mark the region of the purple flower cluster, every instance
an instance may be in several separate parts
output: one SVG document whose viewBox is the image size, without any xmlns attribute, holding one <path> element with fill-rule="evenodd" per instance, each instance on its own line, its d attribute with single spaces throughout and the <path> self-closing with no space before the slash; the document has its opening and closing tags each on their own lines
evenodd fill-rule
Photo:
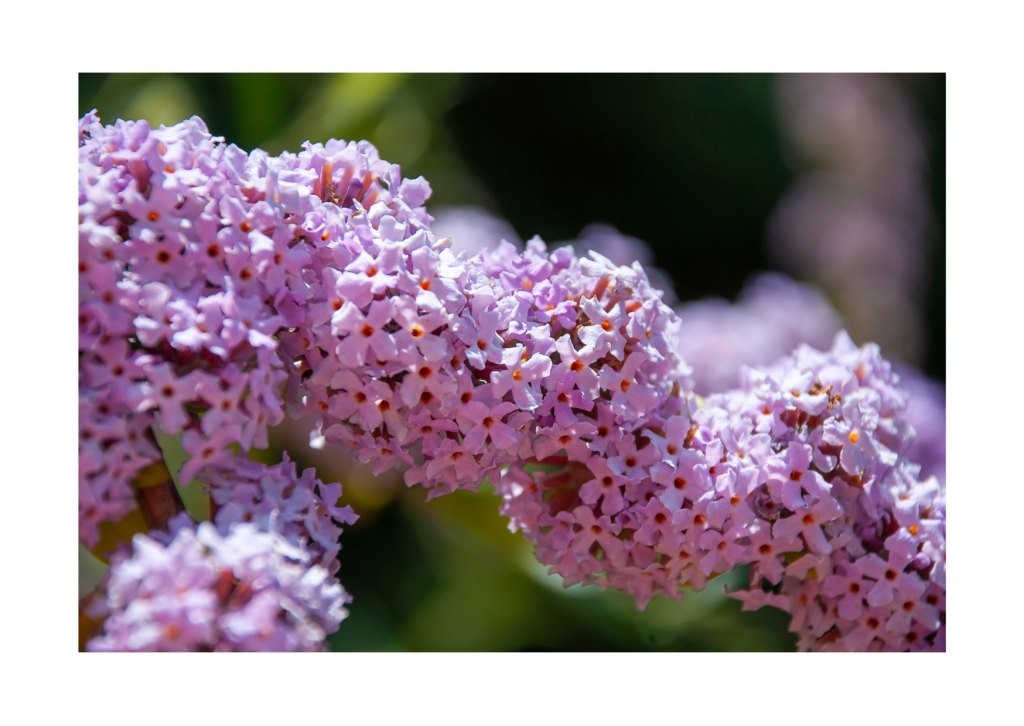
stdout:
<svg viewBox="0 0 1024 726">
<path fill-rule="evenodd" d="M 601 256 L 579 261 L 568 247 L 549 252 L 536 237 L 521 254 L 509 243 L 466 260 L 425 237 L 400 244 L 386 241 L 361 251 L 348 250 L 352 260 L 342 272 L 325 267 L 325 287 L 335 309 L 333 316 L 312 316 L 294 332 L 281 334 L 282 346 L 295 358 L 301 411 L 321 411 L 325 439 L 358 447 L 360 460 L 373 460 L 375 474 L 401 463 L 407 464 L 406 483 L 425 485 L 433 496 L 461 489 L 475 489 L 484 478 L 517 461 L 545 460 L 566 447 L 576 459 L 592 449 L 605 451 L 610 424 L 630 430 L 671 404 L 683 372 L 671 349 L 674 315 L 661 302 L 639 266 L 618 268 Z"/>
<path fill-rule="evenodd" d="M 311 263 L 312 249 L 296 240 L 295 231 L 314 205 L 309 193 L 318 174 L 287 154 L 272 160 L 262 151 L 247 154 L 211 136 L 199 118 L 154 130 L 144 121 L 101 126 L 93 113 L 80 121 L 79 176 L 79 348 L 80 352 L 79 537 L 89 547 L 98 544 L 102 522 L 116 521 L 136 506 L 131 482 L 144 467 L 162 459 L 151 430 L 157 424 L 168 434 L 181 433 L 181 444 L 190 458 L 180 472 L 183 483 L 195 478 L 210 485 L 217 525 L 224 536 L 233 522 L 255 521 L 267 530 L 272 520 L 293 547 L 308 547 L 307 557 L 331 577 L 336 573 L 339 529 L 334 523 L 354 523 L 352 509 L 337 507 L 342 485 L 321 483 L 309 469 L 300 478 L 288 460 L 274 468 L 252 462 L 241 451 L 267 447 L 267 428 L 284 418 L 284 390 L 288 372 L 277 351 L 279 331 L 304 319 L 311 291 L 303 276 Z M 349 193 L 365 200 L 388 195 L 376 177 L 396 173 L 368 145 L 342 147 L 353 160 L 347 173 L 360 175 L 348 185 Z"/>
<path fill-rule="evenodd" d="M 326 485 L 288 461 L 269 468 L 237 453 L 267 446 L 267 428 L 289 414 L 321 417 L 312 439 L 351 446 L 380 473 L 400 464 L 408 485 L 421 484 L 435 496 L 493 481 L 511 528 L 537 541 L 536 557 L 566 579 L 632 592 L 641 608 L 657 592 L 678 599 L 684 586 L 700 590 L 716 575 L 750 562 L 754 589 L 740 595 L 750 608 L 772 603 L 792 610 L 803 647 L 872 648 L 873 636 L 896 649 L 944 646 L 944 493 L 939 483 L 918 483 L 918 470 L 903 459 L 911 434 L 895 379 L 875 348 L 858 349 L 841 336 L 828 354 L 805 348 L 764 372 L 745 371 L 742 388 L 700 401 L 679 352 L 679 321 L 638 263 L 620 266 L 596 252 L 580 260 L 569 246 L 551 251 L 536 237 L 521 250 L 506 241 L 469 256 L 429 231 L 427 181 L 405 179 L 366 142 L 307 144 L 299 155 L 243 151 L 210 136 L 199 118 L 154 131 L 143 121 L 101 126 L 91 114 L 80 123 L 80 453 L 80 538 L 95 543 L 98 523 L 117 518 L 132 506 L 130 481 L 138 470 L 160 456 L 147 434 L 153 424 L 180 438 L 190 459 L 180 473 L 210 486 L 215 523 L 180 531 L 166 549 L 141 536 L 133 559 L 114 568 L 105 649 L 181 647 L 303 649 L 314 646 L 341 617 L 306 618 L 293 590 L 308 579 L 317 613 L 336 612 L 346 597 L 336 581 L 339 526 L 356 518 L 349 507 L 338 508 L 341 484 Z M 217 589 L 226 572 L 250 572 L 268 596 L 235 601 Z M 841 604 L 830 579 L 857 571 L 865 602 Z M 286 611 L 287 635 L 258 625 Z"/>
<path fill-rule="evenodd" d="M 871 344 L 859 349 L 841 332 L 829 353 L 804 346 L 766 370 L 746 369 L 741 388 L 700 401 L 689 395 L 684 413 L 661 420 L 653 417 L 630 432 L 613 426 L 608 450 L 556 474 L 509 467 L 497 487 L 512 525 L 537 543 L 537 557 L 570 584 L 580 582 L 632 592 L 641 608 L 657 592 L 677 599 L 684 585 L 700 591 L 709 579 L 743 564 L 751 564 L 751 591 L 731 593 L 752 610 L 768 603 L 794 613 L 791 628 L 799 633 L 801 649 L 896 650 L 945 649 L 945 494 L 938 480 L 918 481 L 919 467 L 902 458 L 914 435 L 905 418 L 905 401 L 890 367 Z"/>
<path fill-rule="evenodd" d="M 838 314 L 819 290 L 777 273 L 763 273 L 749 279 L 734 305 L 719 299 L 708 299 L 684 304 L 675 308 L 681 323 L 677 343 L 677 354 L 691 366 L 695 393 L 705 395 L 737 386 L 743 366 L 766 366 L 803 343 L 819 348 L 826 346 L 843 327 Z M 909 396 L 905 416 L 915 431 L 915 438 L 906 453 L 908 460 L 921 464 L 921 478 L 935 477 L 945 483 L 945 389 L 943 384 L 930 380 L 918 370 L 906 364 L 896 364 L 900 389 Z"/>
<path fill-rule="evenodd" d="M 336 631 L 348 612 L 343 606 L 352 600 L 322 564 L 310 564 L 312 555 L 274 531 L 264 532 L 255 524 L 234 524 L 225 538 L 209 523 L 201 523 L 197 530 L 182 527 L 168 546 L 144 535 L 135 535 L 133 556 L 114 562 L 107 582 L 105 633 L 89 642 L 89 651 L 322 651 L 325 636 Z"/>
<path fill-rule="evenodd" d="M 339 538 L 343 530 L 333 523 L 353 524 L 358 518 L 350 506 L 338 507 L 335 503 L 341 498 L 341 483 L 325 484 L 315 477 L 313 468 L 305 469 L 301 477 L 297 476 L 296 467 L 285 452 L 283 462 L 272 467 L 253 461 L 236 453 L 230 465 L 222 468 L 206 467 L 200 480 L 209 485 L 214 521 L 221 535 L 226 535 L 234 523 L 255 522 L 266 532 L 274 522 L 274 530 L 294 545 L 306 547 L 314 563 L 324 566 L 332 576 L 339 570 L 337 554 L 340 549 Z"/>
<path fill-rule="evenodd" d="M 235 510 L 267 519 L 267 497 L 257 511 L 241 503 L 249 488 L 225 493 L 230 484 L 257 479 L 288 480 L 288 494 L 273 501 L 285 507 L 282 523 L 305 507 L 310 534 L 323 531 L 322 540 L 340 533 L 328 522 L 331 515 L 351 522 L 352 515 L 334 509 L 341 485 L 324 486 L 308 471 L 300 480 L 275 468 L 256 475 L 253 464 L 233 450 L 267 447 L 267 427 L 284 419 L 282 387 L 289 374 L 277 352 L 277 332 L 304 319 L 309 286 L 302 276 L 312 251 L 295 240 L 295 229 L 312 205 L 307 180 L 318 173 L 302 167 L 292 154 L 271 159 L 261 150 L 248 154 L 211 136 L 199 118 L 153 131 L 144 120 L 103 127 L 92 113 L 80 121 L 79 175 L 80 539 L 90 546 L 97 542 L 99 523 L 116 520 L 135 506 L 129 482 L 140 469 L 161 457 L 149 431 L 154 424 L 171 434 L 182 432 L 182 447 L 191 457 L 180 473 L 184 483 L 201 474 L 227 506 L 219 521 L 224 527 Z M 367 184 L 366 196 L 383 193 L 370 168 L 391 169 L 373 153 L 352 144 L 347 152 L 367 169 L 357 182 Z"/>
</svg>

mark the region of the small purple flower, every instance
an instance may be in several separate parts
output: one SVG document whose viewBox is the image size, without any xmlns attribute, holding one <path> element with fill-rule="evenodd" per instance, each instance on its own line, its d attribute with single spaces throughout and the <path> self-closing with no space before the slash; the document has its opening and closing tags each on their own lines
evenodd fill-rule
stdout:
<svg viewBox="0 0 1024 726">
<path fill-rule="evenodd" d="M 750 540 L 748 548 L 747 557 L 756 571 L 757 576 L 765 578 L 773 584 L 778 584 L 782 578 L 785 568 L 779 557 L 785 553 L 801 551 L 802 545 L 791 540 L 773 537 L 771 525 L 761 519 L 756 519 L 748 529 Z M 751 586 L 755 587 L 757 583 L 757 577 L 751 576 Z"/>
<path fill-rule="evenodd" d="M 583 485 L 580 489 L 579 495 L 585 503 L 591 505 L 596 504 L 598 500 L 602 499 L 601 511 L 607 515 L 614 514 L 622 510 L 626 503 L 623 498 L 621 487 L 628 484 L 629 480 L 610 469 L 606 459 L 595 455 L 586 461 L 587 466 L 595 477 Z"/>
<path fill-rule="evenodd" d="M 621 361 L 625 358 L 624 349 L 626 341 L 620 330 L 628 321 L 624 311 L 618 304 L 609 311 L 605 311 L 594 298 L 585 298 L 580 303 L 582 311 L 586 314 L 590 321 L 589 325 L 580 328 L 579 333 L 580 340 L 588 347 L 602 354 L 609 352 Z"/>
<path fill-rule="evenodd" d="M 528 357 L 522 344 L 505 350 L 501 360 L 507 369 L 497 371 L 490 376 L 494 395 L 500 398 L 510 391 L 517 405 L 524 410 L 532 410 L 538 407 L 542 399 L 540 395 L 540 386 L 533 383 L 549 375 L 552 366 L 550 357 L 538 353 Z"/>
<path fill-rule="evenodd" d="M 161 428 L 169 434 L 178 433 L 188 420 L 183 407 L 183 403 L 197 398 L 196 391 L 200 379 L 194 372 L 180 378 L 174 374 L 168 363 L 145 365 L 144 369 L 148 380 L 134 389 L 129 395 L 129 399 L 138 413 L 157 407 L 161 415 Z"/>
<path fill-rule="evenodd" d="M 348 334 L 339 346 L 339 356 L 346 365 L 362 366 L 366 361 L 367 350 L 372 347 L 374 355 L 379 359 L 387 360 L 395 356 L 398 350 L 395 340 L 386 328 L 391 319 L 393 311 L 391 302 L 385 299 L 371 302 L 369 312 L 365 316 L 354 303 L 348 302 L 332 317 L 331 332 L 340 336 Z"/>
<path fill-rule="evenodd" d="M 582 506 L 575 509 L 573 514 L 576 524 L 582 528 L 577 531 L 573 546 L 573 550 L 579 555 L 585 554 L 595 542 L 601 547 L 607 557 L 615 558 L 624 549 L 620 540 L 615 537 L 622 527 L 612 523 L 608 514 L 596 519 L 589 507 Z"/>
<path fill-rule="evenodd" d="M 843 515 L 843 509 L 836 500 L 829 496 L 825 496 L 811 508 L 804 506 L 794 510 L 791 516 L 779 519 L 773 526 L 773 536 L 793 541 L 798 536 L 802 536 L 808 547 L 813 553 L 828 554 L 833 550 L 826 539 L 821 527 L 822 525 Z"/>
<path fill-rule="evenodd" d="M 457 413 L 463 423 L 462 429 L 465 436 L 464 443 L 467 450 L 476 453 L 481 453 L 488 439 L 497 449 L 506 449 L 515 445 L 518 439 L 515 432 L 502 421 L 503 417 L 517 409 L 515 404 L 508 402 L 501 403 L 490 409 L 482 403 L 471 401 Z"/>
<path fill-rule="evenodd" d="M 553 427 L 539 429 L 538 434 L 549 437 L 536 443 L 535 448 L 536 455 L 539 460 L 545 459 L 564 449 L 569 460 L 585 463 L 590 460 L 591 454 L 588 444 L 582 437 L 590 437 L 596 433 L 597 427 L 593 424 L 585 421 L 565 426 L 556 423 Z"/>
</svg>

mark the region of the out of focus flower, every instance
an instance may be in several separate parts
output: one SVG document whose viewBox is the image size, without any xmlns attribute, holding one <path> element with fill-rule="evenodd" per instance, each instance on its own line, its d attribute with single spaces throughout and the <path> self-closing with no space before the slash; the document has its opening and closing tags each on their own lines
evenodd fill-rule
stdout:
<svg viewBox="0 0 1024 726">
<path fill-rule="evenodd" d="M 491 214 L 482 208 L 472 206 L 448 207 L 440 206 L 432 209 L 433 222 L 430 228 L 438 238 L 451 238 L 451 251 L 455 254 L 464 252 L 471 257 L 482 249 L 495 249 L 504 240 L 522 250 L 523 243 L 510 223 Z"/>
<path fill-rule="evenodd" d="M 905 93 L 894 79 L 875 75 L 813 75 L 780 76 L 777 95 L 785 128 L 794 147 L 810 168 L 780 202 L 769 230 L 770 248 L 779 266 L 803 280 L 812 281 L 826 291 L 855 339 L 876 341 L 889 354 L 916 363 L 924 346 L 922 301 L 926 282 L 922 275 L 931 251 L 932 216 L 925 179 L 927 162 L 924 131 Z"/>
<path fill-rule="evenodd" d="M 909 396 L 907 411 L 907 419 L 916 431 L 916 438 L 908 450 L 907 455 L 910 460 L 920 464 L 922 477 L 935 476 L 940 482 L 945 483 L 946 456 L 946 397 L 945 386 L 924 376 L 918 371 L 908 366 L 897 366 L 896 369 L 901 378 L 901 387 L 905 389 Z"/>
<path fill-rule="evenodd" d="M 273 466 L 251 461 L 237 454 L 223 466 L 212 466 L 203 470 L 201 481 L 209 485 L 213 511 L 213 519 L 220 534 L 226 534 L 234 523 L 254 522 L 268 532 L 273 521 L 276 532 L 296 546 L 304 546 L 316 563 L 324 566 L 330 575 L 335 575 L 339 567 L 337 559 L 342 531 L 335 523 L 352 524 L 359 518 L 348 506 L 338 508 L 337 503 L 341 495 L 341 483 L 325 484 L 316 478 L 314 469 L 307 469 L 298 477 L 295 465 L 285 452 L 282 463 Z"/>
<path fill-rule="evenodd" d="M 802 342 L 820 348 L 827 346 L 841 326 L 839 318 L 823 294 L 812 286 L 800 284 L 780 274 L 764 273 L 749 280 L 735 304 L 719 299 L 707 299 L 678 306 L 676 310 L 681 322 L 677 351 L 692 368 L 696 394 L 704 395 L 738 385 L 741 366 L 766 365 L 788 353 Z"/>
<path fill-rule="evenodd" d="M 322 651 L 325 636 L 334 632 L 348 613 L 344 606 L 352 600 L 322 565 L 310 564 L 310 554 L 272 531 L 264 533 L 256 524 L 233 524 L 227 536 L 222 538 L 210 523 L 201 523 L 196 531 L 184 526 L 167 546 L 143 535 L 135 535 L 133 556 L 114 563 L 108 578 L 106 607 L 111 611 L 104 624 L 104 634 L 87 644 L 92 651 Z"/>
</svg>

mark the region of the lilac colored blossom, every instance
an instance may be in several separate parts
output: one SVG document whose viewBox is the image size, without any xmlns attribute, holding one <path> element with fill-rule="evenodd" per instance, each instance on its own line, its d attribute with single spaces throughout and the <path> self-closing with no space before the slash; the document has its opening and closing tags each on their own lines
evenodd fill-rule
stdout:
<svg viewBox="0 0 1024 726">
<path fill-rule="evenodd" d="M 341 485 L 323 485 L 310 470 L 298 477 L 287 461 L 275 468 L 256 465 L 233 451 L 267 447 L 267 428 L 283 421 L 288 374 L 278 341 L 308 316 L 341 326 L 376 323 L 376 308 L 346 319 L 337 312 L 399 282 L 401 252 L 392 242 L 423 228 L 429 220 L 421 204 L 430 190 L 423 180 L 405 180 L 368 145 L 336 143 L 308 150 L 303 161 L 288 153 L 273 160 L 260 150 L 248 154 L 210 135 L 200 118 L 153 130 L 144 120 L 103 126 L 92 113 L 81 120 L 79 139 L 79 348 L 80 352 L 79 537 L 89 547 L 98 544 L 102 523 L 119 520 L 136 506 L 132 482 L 142 469 L 163 459 L 152 434 L 154 425 L 171 434 L 182 432 L 182 446 L 191 457 L 180 472 L 185 483 L 195 477 L 211 485 L 218 526 L 223 530 L 235 521 L 253 519 L 266 529 L 274 519 L 294 546 L 310 547 L 310 555 L 331 578 L 336 571 L 339 529 L 334 522 L 354 522 L 353 512 L 336 506 Z M 362 214 L 361 234 L 372 225 L 387 249 L 372 259 L 348 247 L 328 253 L 328 269 L 338 272 L 351 263 L 353 271 L 338 274 L 327 294 L 310 276 L 324 267 L 305 235 L 328 234 L 341 222 L 339 214 Z M 383 331 L 350 351 L 353 359 L 393 352 L 392 331 Z M 398 318 L 402 333 L 414 337 L 434 320 L 428 314 Z M 438 347 L 422 340 L 419 346 L 427 356 Z M 403 205 L 397 221 L 388 205 Z M 443 282 L 436 289 L 448 301 Z"/>
<path fill-rule="evenodd" d="M 568 249 L 551 252 L 536 238 L 520 253 L 509 245 L 471 257 L 452 254 L 447 242 L 421 230 L 397 246 L 365 242 L 349 259 L 379 259 L 400 249 L 405 270 L 420 269 L 420 282 L 400 275 L 382 300 L 351 301 L 349 292 L 332 320 L 314 317 L 281 336 L 284 349 L 292 358 L 292 386 L 302 411 L 320 412 L 326 440 L 357 445 L 360 459 L 407 460 L 406 483 L 426 485 L 433 496 L 460 488 L 474 489 L 485 476 L 498 475 L 506 465 L 532 458 L 547 459 L 565 447 L 580 460 L 592 440 L 621 440 L 621 434 L 599 424 L 607 414 L 624 422 L 671 404 L 669 393 L 686 372 L 670 348 L 675 322 L 671 311 L 661 303 L 639 265 L 618 267 L 599 255 L 580 261 Z M 393 266 L 393 262 L 347 266 L 351 290 Z M 608 387 L 609 413 L 595 412 L 595 402 Z M 323 245 L 332 260 L 344 241 Z M 441 304 L 435 290 L 456 290 Z M 460 436 L 445 422 L 457 421 Z"/>
<path fill-rule="evenodd" d="M 326 633 L 329 618 L 302 632 L 306 610 L 284 604 L 299 588 L 312 610 L 335 613 L 332 599 L 339 524 L 354 521 L 352 510 L 337 507 L 341 485 L 321 483 L 286 460 L 275 468 L 253 463 L 240 451 L 266 447 L 266 430 L 285 416 L 318 415 L 317 437 L 351 447 L 379 473 L 400 464 L 407 484 L 422 484 L 431 497 L 493 481 L 511 528 L 535 541 L 537 558 L 566 580 L 629 591 L 642 609 L 656 593 L 676 599 L 743 563 L 752 563 L 752 592 L 738 593 L 747 607 L 788 602 L 805 648 L 944 648 L 945 489 L 903 458 L 911 436 L 903 394 L 876 347 L 857 348 L 842 334 L 826 354 L 805 346 L 766 370 L 744 369 L 739 388 L 699 401 L 679 350 L 679 320 L 635 259 L 623 266 L 595 251 L 580 259 L 569 246 L 551 250 L 537 237 L 520 249 L 506 241 L 468 256 L 431 231 L 426 181 L 405 179 L 366 142 L 306 144 L 301 154 L 245 153 L 210 136 L 199 119 L 154 131 L 141 121 L 102 127 L 89 118 L 80 149 L 80 346 L 85 364 L 80 406 L 88 435 L 80 438 L 85 531 L 109 514 L 98 504 L 129 501 L 131 468 L 160 455 L 142 443 L 126 445 L 129 433 L 154 424 L 178 432 L 192 458 L 186 472 L 211 486 L 215 525 L 200 525 L 198 541 L 212 549 L 221 572 L 258 572 L 261 537 L 270 537 L 288 562 L 315 563 L 304 574 L 255 593 L 228 616 L 207 600 L 168 606 L 172 615 L 216 630 L 190 632 L 189 646 L 304 649 Z M 830 577 L 845 563 L 856 563 L 871 582 L 857 620 L 804 606 L 805 582 Z M 126 595 L 108 622 L 109 648 L 121 648 L 134 631 L 117 609 L 135 612 Z M 203 552 L 181 543 L 166 571 L 203 574 Z M 276 631 L 264 625 L 283 608 L 291 630 Z M 106 481 L 118 461 L 130 470 L 115 485 Z M 764 581 L 780 588 L 769 595 L 750 594 Z M 920 605 L 921 618 L 894 615 Z M 165 645 L 158 632 L 143 645 Z"/>
<path fill-rule="evenodd" d="M 696 393 L 703 395 L 731 387 L 738 382 L 742 366 L 762 366 L 772 362 L 802 343 L 820 348 L 827 345 L 841 326 L 839 316 L 822 293 L 812 286 L 796 282 L 779 273 L 763 273 L 749 280 L 735 304 L 713 299 L 684 304 L 675 309 L 681 321 L 677 353 L 692 367 Z M 945 462 L 945 386 L 928 379 L 911 366 L 900 364 L 896 368 L 900 378 L 900 386 L 909 396 L 906 415 L 917 435 L 907 452 L 908 459 L 922 465 L 922 479 L 934 475 L 944 482 Z"/>
<path fill-rule="evenodd" d="M 121 121 L 105 128 L 92 113 L 80 121 L 79 209 L 80 389 L 80 538 L 90 546 L 98 542 L 98 524 L 120 518 L 134 507 L 131 479 L 144 467 L 162 458 L 148 431 L 156 424 L 169 434 L 184 430 L 182 444 L 191 458 L 181 473 L 185 483 L 201 473 L 246 479 L 230 447 L 261 448 L 267 446 L 267 428 L 284 420 L 283 387 L 288 376 L 277 339 L 310 315 L 319 315 L 308 275 L 322 266 L 308 245 L 300 242 L 311 228 L 323 234 L 340 222 L 338 201 L 362 208 L 364 216 L 376 201 L 375 224 L 393 236 L 400 226 L 419 229 L 428 219 L 420 206 L 426 188 L 423 180 L 398 180 L 393 195 L 380 183 L 394 181 L 396 172 L 368 145 L 332 143 L 329 156 L 322 146 L 308 151 L 303 162 L 289 153 L 273 159 L 258 150 L 248 154 L 211 136 L 197 117 L 168 128 L 151 129 L 145 121 Z M 325 298 L 328 324 L 374 323 L 374 311 L 347 320 L 338 312 L 375 289 L 365 274 L 342 272 Z M 383 331 L 348 349 L 354 359 L 394 351 L 391 333 Z M 416 202 L 397 224 L 383 222 L 380 210 L 386 204 L 403 204 L 406 197 Z M 362 271 L 368 255 L 345 250 L 333 253 Z M 376 279 L 398 281 L 385 261 L 399 259 L 399 250 L 392 246 Z M 415 333 L 422 319 L 400 318 Z M 314 493 L 309 506 L 323 505 Z"/>
<path fill-rule="evenodd" d="M 223 538 L 210 523 L 201 523 L 197 531 L 183 526 L 167 546 L 144 535 L 135 535 L 133 555 L 113 564 L 107 584 L 109 616 L 104 623 L 104 633 L 88 643 L 91 651 L 322 651 L 324 638 L 338 629 L 351 598 L 321 564 L 311 564 L 311 554 L 274 531 L 264 532 L 255 524 L 235 523 Z"/>
<path fill-rule="evenodd" d="M 304 546 L 316 564 L 324 566 L 330 575 L 335 575 L 339 567 L 337 556 L 340 546 L 338 540 L 343 530 L 335 523 L 352 524 L 359 518 L 349 506 L 337 507 L 341 494 L 341 484 L 325 484 L 315 477 L 315 471 L 311 467 L 298 476 L 296 466 L 285 453 L 282 463 L 273 466 L 251 461 L 238 454 L 221 465 L 211 464 L 202 469 L 200 480 L 209 485 L 214 521 L 221 535 L 226 535 L 233 523 L 254 522 L 265 531 L 269 530 L 273 521 L 276 532 L 296 546 Z"/>
<path fill-rule="evenodd" d="M 920 467 L 903 457 L 914 436 L 906 417 L 906 399 L 889 364 L 879 357 L 877 346 L 856 347 L 843 333 L 826 353 L 806 346 L 764 370 L 744 368 L 740 388 L 699 401 L 691 394 L 683 397 L 684 409 L 665 416 L 649 413 L 629 435 L 580 465 L 570 458 L 563 473 L 530 474 L 519 464 L 506 469 L 496 487 L 511 524 L 537 543 L 537 557 L 571 584 L 578 582 L 614 587 L 634 594 L 641 608 L 655 593 L 678 598 L 684 586 L 703 590 L 708 580 L 743 563 L 751 563 L 751 589 L 733 593 L 750 610 L 769 604 L 791 612 L 802 649 L 944 650 L 945 526 L 944 487 L 935 479 L 919 480 Z M 812 602 L 808 602 L 807 582 L 817 583 Z M 627 419 L 618 416 L 614 420 L 621 428 Z"/>
</svg>

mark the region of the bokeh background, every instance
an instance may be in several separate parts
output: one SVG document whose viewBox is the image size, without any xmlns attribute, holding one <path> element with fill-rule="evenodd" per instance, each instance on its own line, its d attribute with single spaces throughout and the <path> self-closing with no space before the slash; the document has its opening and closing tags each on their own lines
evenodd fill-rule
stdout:
<svg viewBox="0 0 1024 726">
<path fill-rule="evenodd" d="M 575 239 L 589 224 L 604 223 L 645 242 L 682 302 L 714 297 L 734 300 L 754 273 L 775 270 L 821 289 L 857 343 L 878 342 L 886 355 L 945 384 L 945 77 L 941 75 L 756 75 L 160 74 L 84 74 L 79 76 L 79 116 L 96 107 L 102 120 L 146 118 L 154 126 L 200 114 L 213 133 L 247 150 L 258 146 L 273 154 L 330 138 L 368 139 L 408 177 L 426 176 L 435 191 L 427 207 L 441 220 L 492 215 L 492 226 L 524 241 L 537 234 L 550 243 Z M 576 586 L 567 589 L 534 560 L 530 544 L 507 530 L 489 486 L 425 502 L 422 489 L 407 489 L 392 471 L 377 479 L 341 451 L 309 449 L 306 421 L 278 428 L 265 459 L 276 463 L 283 448 L 302 466 L 316 466 L 323 481 L 343 481 L 345 498 L 362 516 L 342 537 L 340 580 L 354 597 L 350 617 L 329 640 L 332 650 L 794 650 L 786 613 L 770 608 L 741 614 L 739 602 L 723 596 L 721 583 L 732 589 L 745 586 L 745 567 L 715 580 L 702 593 L 688 593 L 680 603 L 657 597 L 640 613 L 626 594 Z M 182 492 L 193 517 L 209 512 L 200 491 L 193 485 Z M 81 554 L 80 595 L 95 585 L 98 567 Z M 173 438 L 161 441 L 173 472 L 181 464 L 181 449 Z"/>
</svg>

